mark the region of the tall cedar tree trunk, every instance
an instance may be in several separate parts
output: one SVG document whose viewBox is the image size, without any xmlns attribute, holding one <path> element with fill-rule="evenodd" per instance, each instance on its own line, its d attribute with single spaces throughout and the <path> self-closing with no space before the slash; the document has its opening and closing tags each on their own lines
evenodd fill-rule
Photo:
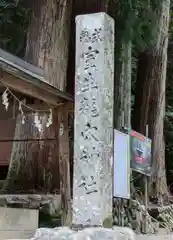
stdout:
<svg viewBox="0 0 173 240">
<path fill-rule="evenodd" d="M 128 130 L 131 126 L 131 52 L 132 48 L 131 41 L 124 43 L 123 41 L 117 38 L 115 39 L 119 42 L 116 43 L 117 47 L 120 46 L 122 47 L 117 50 L 120 54 L 118 59 L 116 54 L 115 69 L 115 85 L 114 104 L 114 128 L 118 130 L 122 130 L 123 127 L 127 128 Z M 114 201 L 114 205 L 116 202 L 116 206 L 119 206 L 120 210 L 120 211 L 124 212 L 124 207 L 127 203 L 123 199 L 119 198 L 115 198 Z M 120 216 L 118 219 L 118 225 L 123 226 L 122 218 Z M 121 52 L 118 51 L 121 49 Z M 115 52 L 117 49 L 116 47 Z M 133 188 L 133 186 L 130 187 Z"/>
<path fill-rule="evenodd" d="M 55 151 L 53 150 L 57 148 L 57 143 L 56 141 L 45 143 L 41 141 L 42 145 L 36 141 L 29 141 L 17 141 L 13 143 L 10 163 L 7 178 L 3 190 L 10 193 L 31 193 L 36 190 L 42 193 L 52 192 L 54 190 L 59 189 L 59 182 L 57 177 L 57 173 L 59 170 L 58 157 Z M 14 138 L 22 140 L 27 139 L 37 139 L 41 137 L 33 123 L 34 121 L 34 114 L 25 112 L 25 124 L 22 124 L 22 117 L 19 113 L 16 120 L 16 126 L 14 136 Z M 44 134 L 49 138 L 57 138 L 58 132 L 56 121 L 56 115 L 53 115 L 53 123 L 50 127 L 45 130 Z M 44 113 L 44 117 L 47 121 L 47 117 Z"/>
<path fill-rule="evenodd" d="M 17 148 L 14 142 L 12 157 L 6 184 L 5 189 L 14 189 L 16 180 L 18 178 L 19 186 L 26 191 L 35 188 L 34 184 L 37 182 L 42 189 L 48 191 L 59 189 L 61 184 L 61 190 L 68 196 L 64 196 L 63 211 L 65 208 L 65 213 L 69 212 L 70 196 L 70 184 L 66 184 L 69 179 L 68 158 L 67 154 L 68 148 L 68 118 L 67 114 L 62 116 L 62 114 L 57 107 L 53 113 L 53 124 L 51 127 L 52 131 L 44 128 L 46 137 L 55 138 L 55 139 L 59 138 L 59 124 L 60 118 L 65 122 L 64 127 L 65 140 L 63 137 L 63 141 L 66 141 L 66 145 L 61 141 L 45 142 L 42 148 L 40 149 L 38 144 L 28 148 L 28 143 L 21 142 Z M 25 60 L 35 65 L 44 69 L 45 73 L 45 77 L 48 82 L 61 90 L 65 90 L 66 84 L 66 79 L 68 56 L 69 35 L 71 16 L 71 0 L 60 1 L 52 0 L 40 0 L 33 3 L 32 10 L 32 14 L 30 24 L 28 31 L 27 44 Z M 19 116 L 17 123 L 18 129 L 15 133 L 15 138 L 21 138 L 22 133 L 29 126 L 33 126 L 33 118 L 31 113 L 28 121 L 22 126 Z M 35 136 L 35 132 L 39 132 L 34 128 L 30 128 L 26 136 L 32 138 Z M 62 149 L 63 143 L 66 148 L 66 162 L 59 161 L 58 158 L 64 160 L 63 151 L 59 152 L 58 148 Z M 60 184 L 59 175 L 59 167 L 63 172 L 64 176 Z M 29 163 L 31 161 L 35 163 L 34 170 Z M 35 168 L 39 174 L 36 179 L 34 173 Z M 22 171 L 26 173 L 25 178 L 20 176 Z M 8 180 L 8 179 L 14 179 L 12 186 Z M 19 156 L 26 156 L 23 163 L 23 159 Z M 32 155 L 33 152 L 36 156 L 34 159 Z M 31 179 L 26 182 L 29 184 L 25 184 L 26 179 Z M 66 216 L 64 216 L 64 221 L 66 220 Z"/>
<path fill-rule="evenodd" d="M 3 190 L 8 192 L 12 194 L 18 192 L 23 192 L 28 191 L 35 189 L 35 181 L 37 165 L 38 151 L 38 143 L 33 141 L 27 142 L 22 141 L 24 142 L 14 142 L 13 144 L 10 161 L 8 173 Z M 19 114 L 17 117 L 16 122 L 16 126 L 14 136 L 15 139 L 18 139 L 37 138 L 38 136 L 37 132 L 33 125 L 31 124 L 33 120 L 33 115 L 31 114 L 27 114 L 26 118 L 27 124 L 22 124 L 22 116 Z M 32 151 L 29 150 L 32 149 Z"/>
<path fill-rule="evenodd" d="M 123 39 L 122 34 L 120 33 L 118 28 L 115 28 L 115 63 L 115 83 L 114 106 L 114 127 L 119 130 L 123 127 L 131 128 L 131 70 L 132 66 L 131 65 L 132 45 L 131 40 L 127 41 L 128 40 Z M 121 16 L 121 4 L 117 1 L 113 0 L 109 0 L 108 9 L 108 13 L 115 21 L 116 22 L 120 22 L 120 18 L 124 22 L 123 16 Z"/>
<path fill-rule="evenodd" d="M 156 41 L 155 45 L 149 47 L 148 50 L 143 53 L 139 54 L 138 67 L 138 73 L 136 87 L 136 93 L 133 120 L 133 126 L 139 133 L 145 134 L 145 130 L 147 123 L 149 126 L 149 135 L 152 140 L 152 175 L 150 181 L 150 197 L 156 197 L 162 199 L 161 197 L 168 194 L 167 187 L 165 169 L 165 148 L 163 130 L 164 125 L 165 103 L 165 90 L 166 78 L 167 58 L 168 36 L 169 18 L 170 0 L 165 0 L 160 2 L 160 6 L 158 3 L 156 11 L 157 11 L 156 31 Z"/>
<path fill-rule="evenodd" d="M 38 66 L 44 69 L 45 77 L 46 81 L 50 84 L 62 91 L 66 91 L 66 82 L 68 59 L 69 42 L 70 32 L 71 16 L 72 4 L 72 0 L 61 0 L 57 2 L 56 0 L 46 0 L 41 8 L 41 15 L 38 16 L 38 20 L 40 32 L 39 38 L 37 40 L 39 47 L 39 51 L 37 57 L 38 62 L 37 63 Z M 62 224 L 66 224 L 69 225 L 71 220 L 71 191 L 70 178 L 69 155 L 69 137 L 68 118 L 68 114 L 66 106 L 59 109 L 57 107 L 54 111 L 54 113 L 57 117 L 55 124 L 58 126 L 59 132 L 56 136 L 58 139 L 58 146 L 52 149 L 52 153 L 59 157 L 59 161 L 53 158 L 53 162 L 59 163 L 59 171 L 54 172 L 58 185 L 60 182 L 60 191 L 62 199 Z M 34 39 L 32 40 L 33 35 L 34 31 L 34 26 L 35 19 L 33 15 L 31 22 L 30 29 L 28 33 L 28 39 L 26 53 L 26 57 L 32 55 L 37 50 L 33 47 L 32 43 Z M 39 157 L 39 163 L 43 160 Z M 43 152 L 46 152 L 46 149 L 44 148 Z"/>
<path fill-rule="evenodd" d="M 31 63 L 39 67 L 44 69 L 45 73 L 45 79 L 52 85 L 63 91 L 66 89 L 66 77 L 67 73 L 69 42 L 69 33 L 70 29 L 72 4 L 72 0 L 59 0 L 61 1 L 53 0 L 39 0 L 38 3 L 34 1 L 33 8 L 33 13 L 30 24 L 28 33 L 27 44 L 25 59 Z"/>
<path fill-rule="evenodd" d="M 114 84 L 115 88 L 114 97 L 114 128 L 118 130 L 122 130 L 123 127 L 130 128 L 131 126 L 131 70 L 132 66 L 131 65 L 132 45 L 131 40 L 125 42 L 120 36 L 118 28 L 115 28 L 115 41 L 116 39 L 115 46 L 115 75 Z M 120 11 L 117 7 L 121 6 L 114 1 L 116 0 L 110 0 L 109 3 L 108 8 L 108 12 L 113 19 L 117 22 L 117 18 L 121 18 L 118 14 Z M 124 208 L 124 207 L 127 203 L 121 198 L 114 198 L 113 203 L 114 205 L 115 203 L 123 214 Z M 123 218 L 119 217 L 118 218 L 118 224 L 123 227 Z M 114 214 L 116 214 L 115 211 Z"/>
</svg>

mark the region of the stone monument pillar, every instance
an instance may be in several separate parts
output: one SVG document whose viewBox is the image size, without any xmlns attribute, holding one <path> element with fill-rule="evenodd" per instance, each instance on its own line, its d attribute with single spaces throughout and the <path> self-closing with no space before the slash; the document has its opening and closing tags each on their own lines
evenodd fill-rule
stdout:
<svg viewBox="0 0 173 240">
<path fill-rule="evenodd" d="M 81 15 L 76 17 L 76 68 L 75 91 L 75 119 L 74 142 L 74 166 L 73 189 L 73 209 L 72 224 L 86 226 L 104 226 L 112 221 L 112 209 L 113 153 L 113 118 L 114 72 L 114 20 L 104 13 L 97 13 L 93 14 Z"/>
</svg>

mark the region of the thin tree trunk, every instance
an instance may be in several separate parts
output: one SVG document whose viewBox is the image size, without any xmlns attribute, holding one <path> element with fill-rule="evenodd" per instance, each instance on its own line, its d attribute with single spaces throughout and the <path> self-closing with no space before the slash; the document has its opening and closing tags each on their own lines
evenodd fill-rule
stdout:
<svg viewBox="0 0 173 240">
<path fill-rule="evenodd" d="M 115 74 L 115 87 L 116 85 L 115 92 L 115 101 L 114 99 L 115 105 L 115 110 L 114 108 L 115 116 L 115 128 L 119 130 L 123 127 L 125 127 L 130 128 L 131 126 L 131 41 L 127 42 L 129 43 L 124 43 L 122 40 L 122 43 L 118 42 L 118 49 L 121 44 L 121 52 L 119 57 L 120 58 L 116 60 L 115 69 L 116 69 Z"/>
<path fill-rule="evenodd" d="M 131 72 L 132 66 L 131 62 L 132 54 L 132 45 L 131 40 L 130 38 L 127 42 L 127 39 L 123 39 L 123 37 L 119 28 L 115 28 L 115 81 L 114 85 L 117 87 L 115 87 L 114 100 L 114 127 L 119 130 L 123 127 L 131 128 Z M 123 25 L 124 23 L 124 16 L 121 15 L 121 7 L 123 7 L 119 1 L 112 0 L 108 0 L 108 13 L 114 20 L 115 18 L 115 22 L 120 22 L 122 19 Z"/>
<path fill-rule="evenodd" d="M 131 83 L 132 59 L 132 45 L 131 41 L 130 41 L 126 43 L 125 42 L 123 47 L 124 55 L 124 114 L 124 126 L 128 128 L 128 129 L 131 128 Z"/>
<path fill-rule="evenodd" d="M 59 129 L 60 127 L 59 134 L 59 154 L 60 174 L 60 185 L 62 201 L 62 223 L 65 225 L 69 226 L 71 223 L 71 217 L 72 219 L 71 210 L 71 192 L 70 165 L 70 150 L 69 137 L 70 139 L 69 132 L 69 121 L 68 117 L 69 115 L 68 110 L 68 106 L 66 105 L 62 107 L 61 107 L 59 111 L 58 118 L 59 116 Z"/>
<path fill-rule="evenodd" d="M 152 159 L 153 169 L 151 178 L 150 183 L 150 196 L 158 197 L 159 198 L 164 195 L 167 195 L 167 187 L 165 169 L 165 151 L 163 131 L 164 122 L 165 106 L 165 90 L 166 76 L 167 58 L 168 36 L 169 18 L 170 0 L 166 1 L 162 1 L 156 10 L 157 12 L 156 31 L 156 43 L 148 49 L 148 51 L 140 55 L 140 58 L 138 64 L 138 76 L 137 80 L 135 105 L 134 118 L 133 124 L 137 131 L 144 133 L 147 123 L 149 126 L 149 134 L 152 140 Z"/>
<path fill-rule="evenodd" d="M 115 66 L 115 86 L 114 103 L 114 114 L 115 112 L 114 121 L 114 127 L 119 130 L 124 126 L 124 75 L 125 73 L 124 68 L 125 66 L 123 60 L 122 62 L 124 52 L 123 52 L 122 48 L 123 48 L 121 44 L 121 48 L 120 47 L 120 44 L 118 44 L 118 51 L 121 49 L 121 53 L 120 53 L 119 57 L 116 55 L 117 56 Z M 115 53 L 115 54 L 117 53 L 116 48 Z"/>
</svg>

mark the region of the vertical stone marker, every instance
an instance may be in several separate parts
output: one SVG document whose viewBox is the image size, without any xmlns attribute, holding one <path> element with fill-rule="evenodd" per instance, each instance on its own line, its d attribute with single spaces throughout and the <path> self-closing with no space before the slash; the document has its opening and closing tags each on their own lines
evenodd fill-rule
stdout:
<svg viewBox="0 0 173 240">
<path fill-rule="evenodd" d="M 73 210 L 73 215 L 72 222 L 74 225 L 93 226 L 101 226 L 112 219 L 112 178 L 113 150 L 113 110 L 114 76 L 114 20 L 104 13 L 97 13 L 95 14 L 82 15 L 76 17 L 76 73 L 75 96 L 75 122 L 74 145 L 74 153 Z"/>
</svg>

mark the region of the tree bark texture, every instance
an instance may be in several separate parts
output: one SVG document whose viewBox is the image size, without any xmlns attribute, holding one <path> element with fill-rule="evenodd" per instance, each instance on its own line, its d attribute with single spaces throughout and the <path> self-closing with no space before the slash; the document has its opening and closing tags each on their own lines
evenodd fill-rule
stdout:
<svg viewBox="0 0 173 240">
<path fill-rule="evenodd" d="M 14 142 L 13 144 L 10 163 L 8 172 L 7 179 L 3 188 L 4 191 L 7 191 L 11 193 L 22 192 L 28 191 L 29 192 L 34 189 L 35 189 L 35 182 L 37 165 L 38 153 L 38 143 L 33 141 L 27 142 L 29 141 L 23 142 L 25 141 L 21 142 Z M 38 132 L 34 127 L 32 123 L 33 123 L 33 114 L 27 114 L 26 119 L 26 124 L 22 124 L 22 116 L 19 114 L 17 117 L 14 138 L 16 139 L 20 139 L 37 138 L 38 136 Z"/>
<path fill-rule="evenodd" d="M 70 170 L 70 150 L 69 137 L 70 139 L 69 132 L 69 116 L 68 107 L 69 106 L 65 105 L 64 106 L 60 108 L 60 110 L 58 114 L 59 130 L 59 156 L 60 176 L 60 187 L 62 202 L 62 206 L 61 204 L 62 210 L 62 223 L 69 226 L 71 223 L 71 182 L 70 175 L 71 177 Z"/>
<path fill-rule="evenodd" d="M 133 125 L 136 130 L 141 133 L 145 134 L 146 125 L 149 124 L 149 135 L 152 140 L 152 175 L 150 181 L 150 196 L 158 197 L 159 198 L 164 195 L 167 195 L 167 187 L 165 171 L 165 148 L 163 130 L 164 125 L 165 103 L 165 90 L 166 78 L 167 58 L 168 36 L 169 18 L 170 0 L 166 1 L 162 1 L 158 7 L 157 11 L 156 32 L 156 41 L 155 45 L 149 46 L 148 51 L 139 55 L 138 68 L 138 74 L 136 88 L 136 95 L 133 120 Z"/>
<path fill-rule="evenodd" d="M 39 155 L 37 160 L 38 162 L 38 172 L 36 181 L 37 183 L 37 189 L 40 189 L 41 191 L 50 193 L 50 192 L 55 194 L 60 192 L 60 178 L 59 153 L 58 149 L 59 145 L 59 127 L 58 120 L 59 108 L 57 108 L 56 111 L 53 111 L 53 115 L 52 124 L 49 128 L 44 127 L 44 133 L 43 138 L 54 139 L 41 142 L 40 143 Z M 44 117 L 48 117 L 47 113 Z"/>
<path fill-rule="evenodd" d="M 40 60 L 39 61 L 40 57 L 41 42 L 40 44 L 41 38 L 41 26 L 42 12 L 45 7 L 45 5 L 44 7 L 45 1 L 43 0 L 39 0 L 37 1 L 31 0 L 30 6 L 31 8 L 31 13 L 29 25 L 27 34 L 27 38 L 25 56 L 25 60 L 30 63 L 36 66 L 43 68 L 43 66 L 39 64 Z"/>
<path fill-rule="evenodd" d="M 71 15 L 72 7 L 72 0 L 39 0 L 38 3 L 34 3 L 33 7 L 33 11 L 32 15 L 31 22 L 28 33 L 28 38 L 26 52 L 26 59 L 35 65 L 39 67 L 44 69 L 45 77 L 47 82 L 60 90 L 64 91 L 66 88 L 66 81 L 68 61 L 69 38 L 70 34 Z M 32 60 L 34 57 L 34 61 Z"/>
<path fill-rule="evenodd" d="M 28 32 L 25 60 L 35 65 L 44 69 L 45 73 L 46 79 L 51 81 L 49 83 L 64 91 L 66 84 L 66 77 L 68 58 L 68 48 L 70 24 L 71 18 L 70 19 L 71 9 L 71 0 L 60 1 L 50 0 L 40 0 L 32 4 L 32 14 Z M 57 139 L 59 135 L 59 109 L 55 108 L 53 111 L 53 123 L 49 129 L 45 128 L 43 137 L 55 138 L 53 142 L 47 141 L 43 142 L 43 146 L 39 147 L 40 145 L 35 142 L 31 144 L 27 142 L 15 143 L 13 145 L 13 153 L 11 157 L 11 162 L 8 174 L 8 179 L 12 179 L 14 187 L 15 189 L 15 183 L 13 179 L 18 179 L 18 184 L 19 188 L 25 191 L 36 188 L 43 192 L 56 192 L 60 190 L 59 161 L 59 140 Z M 26 132 L 26 137 L 34 138 L 36 129 L 32 127 L 34 122 L 33 117 L 27 115 L 27 122 L 22 126 L 20 116 L 18 116 L 16 126 L 15 139 L 20 139 L 22 132 Z M 29 175 L 27 184 L 25 184 L 24 175 L 23 178 L 21 172 L 25 172 Z M 9 181 L 7 181 L 5 189 L 12 189 Z M 24 160 L 25 164 L 21 164 L 20 156 L 26 156 Z M 31 161 L 35 163 L 34 168 L 29 164 Z M 63 174 L 69 174 L 66 170 Z M 12 167 L 15 165 L 19 167 L 16 168 Z M 37 174 L 33 173 L 37 170 Z M 24 150 L 29 149 L 29 152 Z M 70 190 L 70 184 L 68 186 Z"/>
<path fill-rule="evenodd" d="M 117 46 L 121 46 L 121 50 L 120 53 L 119 58 L 116 59 L 115 66 L 115 83 L 116 89 L 115 87 L 114 104 L 115 106 L 114 111 L 114 122 L 115 128 L 119 130 L 123 127 L 130 128 L 131 126 L 131 51 L 132 47 L 131 45 L 131 41 L 124 43 L 123 41 L 119 41 L 117 45 Z"/>
<path fill-rule="evenodd" d="M 66 82 L 68 59 L 69 46 L 70 28 L 71 20 L 72 0 L 62 0 L 58 1 L 54 0 L 45 0 L 41 12 L 40 23 L 39 21 L 40 27 L 39 49 L 38 62 L 38 66 L 44 69 L 45 77 L 48 82 L 52 85 L 63 91 L 67 90 L 66 89 Z M 66 224 L 69 225 L 71 220 L 71 195 L 70 172 L 70 167 L 69 140 L 68 115 L 67 108 L 63 107 L 60 109 L 55 109 L 53 113 L 57 115 L 57 119 L 53 123 L 58 126 L 58 144 L 57 148 L 51 150 L 55 157 L 54 161 L 58 162 L 59 168 L 55 176 L 55 180 L 60 184 L 60 191 L 62 199 L 62 224 Z M 35 51 L 30 43 L 29 51 Z M 63 133 L 61 128 L 61 127 L 63 128 Z M 39 158 L 39 162 L 42 160 Z"/>
<path fill-rule="evenodd" d="M 114 94 L 114 128 L 118 130 L 122 130 L 122 127 L 125 127 L 129 129 L 131 126 L 131 70 L 132 66 L 131 65 L 132 45 L 131 40 L 127 41 L 123 41 L 125 40 L 120 37 L 119 30 L 115 27 L 115 72 L 114 87 L 115 85 Z M 118 14 L 119 10 L 117 7 L 118 6 L 114 0 L 110 0 L 109 2 L 108 13 L 115 19 L 115 23 L 117 22 L 117 18 L 119 18 Z M 113 204 L 117 204 L 118 207 L 119 205 L 119 213 L 124 211 L 123 209 L 126 204 L 124 200 L 120 198 L 116 198 L 113 200 Z M 123 224 L 119 215 L 117 218 L 118 225 L 121 226 Z M 113 209 L 113 214 L 116 215 L 115 209 Z M 130 187 L 133 189 L 133 186 Z"/>
<path fill-rule="evenodd" d="M 15 135 L 15 139 L 22 140 L 13 143 L 13 145 L 8 173 L 3 189 L 3 191 L 11 193 L 28 193 L 32 192 L 47 193 L 59 193 L 60 186 L 59 171 L 58 151 L 54 150 L 58 148 L 58 133 L 57 116 L 53 116 L 53 124 L 48 128 L 45 127 L 43 131 L 44 131 L 42 138 L 52 138 L 56 140 L 38 141 L 34 141 L 40 138 L 40 134 L 37 129 L 34 125 L 34 113 L 26 113 L 25 116 L 26 120 L 25 124 L 22 124 L 22 116 L 18 114 L 16 122 Z M 43 118 L 47 119 L 47 114 L 42 115 Z M 29 139 L 29 141 L 26 140 Z"/>
<path fill-rule="evenodd" d="M 131 70 L 132 66 L 131 62 L 132 54 L 132 44 L 130 38 L 129 41 L 128 41 L 124 39 L 118 28 L 115 28 L 115 80 L 114 87 L 115 85 L 114 102 L 114 127 L 119 130 L 123 127 L 131 128 Z M 121 15 L 121 4 L 114 0 L 109 0 L 108 5 L 108 13 L 115 21 L 115 23 L 120 21 L 121 18 L 123 22 L 124 20 Z"/>
</svg>

